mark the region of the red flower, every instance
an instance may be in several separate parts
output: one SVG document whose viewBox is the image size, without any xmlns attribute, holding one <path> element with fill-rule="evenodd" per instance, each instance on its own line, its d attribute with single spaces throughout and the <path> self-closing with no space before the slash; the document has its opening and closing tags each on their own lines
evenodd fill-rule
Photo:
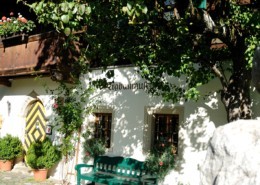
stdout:
<svg viewBox="0 0 260 185">
<path fill-rule="evenodd" d="M 162 166 L 163 164 L 162 160 L 161 162 L 160 160 L 159 165 Z"/>
<path fill-rule="evenodd" d="M 58 108 L 58 104 L 56 103 L 54 103 L 53 106 L 54 109 L 57 109 Z"/>
<path fill-rule="evenodd" d="M 24 23 L 27 23 L 27 19 L 23 17 L 21 18 L 19 18 L 17 19 Z"/>
<path fill-rule="evenodd" d="M 10 16 L 13 16 L 15 14 L 12 12 L 10 12 Z"/>
<path fill-rule="evenodd" d="M 2 18 L 3 21 L 7 19 L 4 15 Z"/>
</svg>

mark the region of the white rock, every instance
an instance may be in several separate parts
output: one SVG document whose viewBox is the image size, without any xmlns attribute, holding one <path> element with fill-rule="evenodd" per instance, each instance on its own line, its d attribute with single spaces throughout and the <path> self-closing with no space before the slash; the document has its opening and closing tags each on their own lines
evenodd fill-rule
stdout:
<svg viewBox="0 0 260 185">
<path fill-rule="evenodd" d="M 211 140 L 210 141 L 205 162 L 202 166 L 201 171 L 201 185 L 260 185 L 260 120 L 238 120 L 238 121 L 227 124 L 216 129 Z"/>
</svg>

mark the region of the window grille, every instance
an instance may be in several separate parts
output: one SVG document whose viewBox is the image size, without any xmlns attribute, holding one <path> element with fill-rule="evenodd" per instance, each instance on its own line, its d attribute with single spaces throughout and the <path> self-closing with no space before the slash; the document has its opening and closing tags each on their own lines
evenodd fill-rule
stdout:
<svg viewBox="0 0 260 185">
<path fill-rule="evenodd" d="M 178 141 L 178 131 L 179 119 L 179 115 L 171 114 L 154 114 L 154 131 L 153 146 L 154 148 L 159 150 L 169 146 L 174 146 L 176 149 L 177 151 Z"/>
<path fill-rule="evenodd" d="M 112 117 L 112 113 L 94 113 L 95 117 L 95 126 L 94 137 L 97 138 L 101 139 L 105 142 L 106 148 L 110 148 L 111 140 L 111 129 Z"/>
</svg>

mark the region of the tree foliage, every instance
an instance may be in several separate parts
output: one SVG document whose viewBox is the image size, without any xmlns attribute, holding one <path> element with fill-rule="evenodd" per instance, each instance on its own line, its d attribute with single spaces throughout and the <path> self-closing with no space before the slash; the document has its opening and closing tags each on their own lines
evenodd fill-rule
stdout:
<svg viewBox="0 0 260 185">
<path fill-rule="evenodd" d="M 188 100 L 199 98 L 198 87 L 209 82 L 213 77 L 218 77 L 222 85 L 221 98 L 227 112 L 227 120 L 231 121 L 240 118 L 246 119 L 251 118 L 251 104 L 250 95 L 251 67 L 254 50 L 259 43 L 259 31 L 260 25 L 259 4 L 258 0 L 253 0 L 248 4 L 241 4 L 239 0 L 208 0 L 205 7 L 205 1 L 199 0 L 182 0 L 168 1 L 158 0 L 152 1 L 142 0 L 57 0 L 41 0 L 29 5 L 35 12 L 40 23 L 50 24 L 67 39 L 67 47 L 72 47 L 71 41 L 85 43 L 80 47 L 78 61 L 86 66 L 86 70 L 90 66 L 103 66 L 130 63 L 139 67 L 140 74 L 151 84 L 149 92 L 161 96 L 167 101 L 177 102 L 181 99 Z M 212 47 L 215 42 L 221 42 L 223 47 Z M 87 27 L 85 31 L 75 34 L 81 30 L 83 25 Z M 226 72 L 230 73 L 228 77 Z"/>
</svg>

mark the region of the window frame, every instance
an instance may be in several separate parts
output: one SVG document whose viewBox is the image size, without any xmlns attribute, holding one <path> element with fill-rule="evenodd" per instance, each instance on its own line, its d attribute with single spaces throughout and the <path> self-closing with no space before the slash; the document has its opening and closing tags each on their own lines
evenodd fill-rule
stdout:
<svg viewBox="0 0 260 185">
<path fill-rule="evenodd" d="M 101 139 L 99 138 L 106 139 L 107 137 L 109 138 L 109 142 L 105 141 L 106 148 L 110 148 L 111 146 L 111 140 L 112 130 L 111 131 L 112 124 L 112 113 L 101 113 L 93 112 L 94 116 L 95 114 L 94 131 L 94 138 Z M 101 120 L 99 119 L 103 117 L 107 118 L 105 120 L 101 119 Z M 98 126 L 101 126 L 99 129 Z M 104 125 L 105 123 L 105 127 Z"/>
<path fill-rule="evenodd" d="M 178 128 L 178 142 L 180 139 L 180 134 L 179 136 L 180 126 L 184 120 L 184 108 L 183 106 L 165 107 L 158 107 L 146 106 L 144 109 L 144 126 L 143 143 L 143 148 L 144 152 L 149 152 L 152 148 L 153 143 L 154 131 L 153 127 L 154 125 L 154 115 L 157 114 L 179 115 Z M 177 150 L 178 152 L 179 150 L 179 145 L 178 143 Z"/>
<path fill-rule="evenodd" d="M 114 127 L 114 110 L 112 108 L 106 107 L 98 107 L 98 108 L 93 110 L 92 115 L 93 117 L 94 115 L 94 120 L 90 121 L 91 127 L 92 127 L 93 125 L 95 130 L 96 115 L 94 114 L 111 114 L 111 126 L 110 131 L 111 129 L 110 142 L 110 147 L 105 149 L 107 149 L 107 151 L 111 151 L 113 150 L 114 142 L 114 133 L 113 135 Z"/>
<path fill-rule="evenodd" d="M 179 121 L 179 114 L 161 114 L 155 113 L 153 117 L 152 129 L 151 140 L 153 141 L 151 141 L 153 148 L 157 148 L 158 149 L 161 147 L 169 146 L 171 145 L 175 146 L 177 151 L 178 141 Z"/>
</svg>

